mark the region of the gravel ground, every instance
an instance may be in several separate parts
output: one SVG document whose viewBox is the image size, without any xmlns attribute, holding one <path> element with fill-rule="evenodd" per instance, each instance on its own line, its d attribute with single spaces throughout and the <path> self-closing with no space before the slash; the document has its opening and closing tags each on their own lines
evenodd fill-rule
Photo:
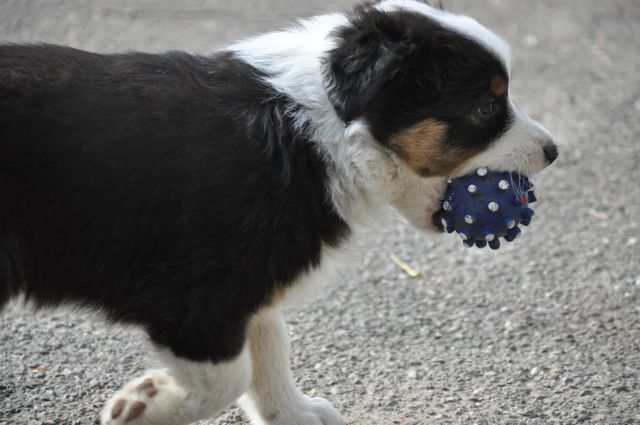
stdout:
<svg viewBox="0 0 640 425">
<path fill-rule="evenodd" d="M 515 59 L 513 90 L 520 104 L 554 133 L 561 150 L 561 159 L 538 180 L 537 217 L 523 239 L 497 252 L 466 250 L 454 236 L 424 237 L 393 216 L 385 226 L 370 233 L 361 246 L 362 260 L 330 285 L 325 298 L 308 306 L 289 311 L 297 382 L 309 393 L 328 396 L 352 425 L 401 424 L 640 424 L 640 144 L 640 3 L 636 0 L 568 0 L 561 2 L 549 0 L 448 0 L 445 6 L 474 16 L 512 43 Z M 137 330 L 107 327 L 84 312 L 25 312 L 13 304 L 0 317 L 0 425 L 96 424 L 96 412 L 115 389 L 145 368 L 145 339 Z M 174 48 L 203 53 L 244 35 L 278 27 L 295 17 L 348 6 L 350 1 L 295 0 L 199 1 L 160 1 L 2 0 L 0 7 L 0 41 L 45 41 L 105 52 L 135 49 L 158 51 Z M 388 257 L 393 252 L 423 274 L 410 279 Z M 220 419 L 206 424 L 246 424 L 243 415 L 233 407 Z"/>
</svg>

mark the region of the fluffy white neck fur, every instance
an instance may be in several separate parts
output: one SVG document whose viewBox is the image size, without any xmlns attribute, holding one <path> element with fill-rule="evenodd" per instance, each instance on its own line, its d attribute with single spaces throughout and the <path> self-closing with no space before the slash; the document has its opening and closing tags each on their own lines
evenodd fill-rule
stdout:
<svg viewBox="0 0 640 425">
<path fill-rule="evenodd" d="M 304 125 L 311 129 L 313 140 L 330 167 L 331 189 L 330 197 L 340 215 L 351 225 L 367 224 L 376 213 L 381 205 L 389 203 L 389 194 L 384 191 L 390 185 L 382 184 L 397 175 L 397 165 L 391 155 L 375 142 L 370 135 L 365 123 L 356 121 L 347 126 L 337 115 L 327 96 L 325 86 L 323 61 L 336 44 L 331 32 L 348 22 L 346 16 L 339 14 L 329 14 L 301 21 L 295 26 L 282 31 L 264 34 L 239 42 L 229 48 L 237 57 L 268 74 L 267 82 L 271 84 L 277 92 L 285 93 L 303 107 L 293 115 L 300 130 Z"/>
</svg>

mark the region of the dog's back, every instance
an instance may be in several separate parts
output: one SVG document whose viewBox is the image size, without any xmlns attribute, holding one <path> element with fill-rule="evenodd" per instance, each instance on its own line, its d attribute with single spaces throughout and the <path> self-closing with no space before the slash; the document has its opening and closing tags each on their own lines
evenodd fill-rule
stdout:
<svg viewBox="0 0 640 425">
<path fill-rule="evenodd" d="M 342 227 L 341 222 L 324 202 L 324 165 L 303 138 L 295 134 L 286 114 L 288 99 L 275 97 L 258 79 L 257 71 L 226 53 L 204 58 L 176 52 L 163 55 L 138 54 L 102 55 L 54 46 L 5 46 L 0 48 L 0 217 L 2 248 L 0 303 L 19 292 L 41 305 L 71 301 L 94 305 L 114 318 L 142 324 L 166 339 L 186 305 L 195 305 L 192 300 L 223 299 L 235 310 L 250 310 L 263 303 L 277 285 L 286 282 L 319 258 L 322 237 L 331 240 Z M 189 344 L 205 351 L 197 337 L 185 338 Z M 223 323 L 226 309 L 219 308 L 215 313 Z M 239 277 L 248 268 L 254 273 Z"/>
<path fill-rule="evenodd" d="M 189 134 L 190 120 L 202 119 L 201 105 L 186 106 L 194 111 L 179 110 L 189 101 L 196 104 L 198 98 L 191 95 L 198 85 L 197 65 L 189 67 L 190 76 L 181 75 L 181 69 L 196 59 L 178 54 L 165 56 L 129 55 L 105 56 L 57 46 L 5 46 L 0 48 L 0 176 L 4 251 L 3 298 L 22 290 L 33 300 L 45 304 L 68 300 L 89 301 L 99 296 L 101 304 L 123 303 L 111 289 L 121 284 L 132 285 L 135 279 L 153 274 L 155 265 L 168 259 L 168 247 L 179 244 L 180 187 L 187 186 L 191 174 L 180 168 L 190 163 L 190 155 L 203 157 L 205 147 L 193 142 L 204 134 Z M 188 144 L 195 153 L 176 148 L 180 143 Z M 210 129 L 197 126 L 201 133 Z"/>
</svg>

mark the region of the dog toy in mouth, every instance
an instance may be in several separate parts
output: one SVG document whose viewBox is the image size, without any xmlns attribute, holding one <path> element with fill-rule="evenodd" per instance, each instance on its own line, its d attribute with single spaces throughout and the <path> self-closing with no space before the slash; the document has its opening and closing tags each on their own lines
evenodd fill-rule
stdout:
<svg viewBox="0 0 640 425">
<path fill-rule="evenodd" d="M 442 226 L 449 233 L 457 232 L 463 240 L 464 245 L 468 247 L 476 246 L 482 248 L 488 245 L 493 249 L 499 249 L 501 237 L 508 242 L 515 240 L 520 234 L 519 224 L 528 226 L 535 212 L 528 206 L 537 200 L 532 189 L 533 185 L 528 178 L 513 172 L 493 173 L 484 168 L 479 168 L 476 173 L 459 178 L 449 180 L 445 201 L 442 206 L 443 210 Z"/>
</svg>

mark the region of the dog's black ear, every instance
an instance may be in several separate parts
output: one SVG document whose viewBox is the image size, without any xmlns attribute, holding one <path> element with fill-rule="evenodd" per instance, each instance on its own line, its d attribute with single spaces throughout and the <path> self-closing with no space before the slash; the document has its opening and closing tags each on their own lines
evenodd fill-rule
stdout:
<svg viewBox="0 0 640 425">
<path fill-rule="evenodd" d="M 401 77 L 410 68 L 414 69 L 418 66 L 423 85 L 427 81 L 437 87 L 440 83 L 440 75 L 434 58 L 435 36 L 434 25 L 423 17 L 407 12 L 384 12 L 371 8 L 361 8 L 352 16 L 348 25 L 339 29 L 336 33 L 338 44 L 330 53 L 326 65 L 325 73 L 329 98 L 340 118 L 347 123 L 360 116 L 383 86 L 396 77 Z"/>
</svg>

